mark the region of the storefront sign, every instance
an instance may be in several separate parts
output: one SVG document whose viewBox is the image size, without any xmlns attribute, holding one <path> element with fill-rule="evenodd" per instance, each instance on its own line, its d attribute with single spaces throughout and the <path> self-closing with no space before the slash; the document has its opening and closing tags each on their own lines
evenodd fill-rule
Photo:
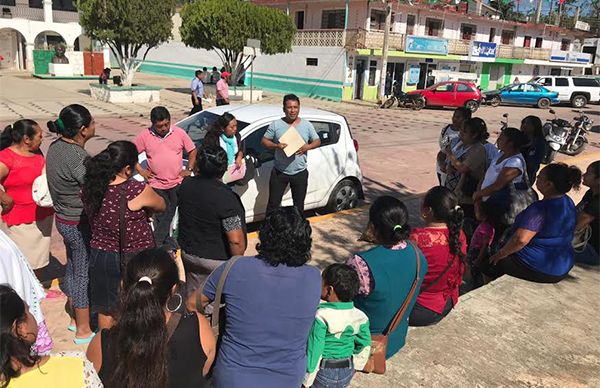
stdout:
<svg viewBox="0 0 600 388">
<path fill-rule="evenodd" d="M 481 58 L 495 58 L 497 51 L 497 44 L 495 43 L 485 42 L 473 41 L 470 48 L 470 57 Z"/>
<path fill-rule="evenodd" d="M 446 39 L 431 37 L 424 37 L 410 35 L 406 37 L 406 52 L 409 53 L 437 54 L 438 55 L 448 55 L 448 42 Z"/>
<path fill-rule="evenodd" d="M 550 56 L 550 61 L 563 62 L 570 62 L 586 64 L 591 63 L 591 54 L 571 51 L 567 51 L 553 50 Z"/>
<path fill-rule="evenodd" d="M 409 85 L 414 85 L 418 83 L 419 82 L 420 72 L 420 67 L 418 66 L 411 66 L 409 70 L 409 73 L 407 83 Z"/>
</svg>

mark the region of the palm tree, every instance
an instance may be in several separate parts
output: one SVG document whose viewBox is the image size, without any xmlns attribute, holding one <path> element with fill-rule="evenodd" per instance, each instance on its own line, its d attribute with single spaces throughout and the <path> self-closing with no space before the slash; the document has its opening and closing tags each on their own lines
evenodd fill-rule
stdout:
<svg viewBox="0 0 600 388">
<path fill-rule="evenodd" d="M 514 16 L 514 12 L 515 4 L 513 0 L 490 0 L 489 5 L 499 11 L 502 19 L 507 20 L 511 20 Z"/>
</svg>

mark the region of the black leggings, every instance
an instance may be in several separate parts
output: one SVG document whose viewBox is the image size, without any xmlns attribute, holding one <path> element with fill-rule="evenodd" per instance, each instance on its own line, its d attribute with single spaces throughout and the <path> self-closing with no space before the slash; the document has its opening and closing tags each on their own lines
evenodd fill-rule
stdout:
<svg viewBox="0 0 600 388">
<path fill-rule="evenodd" d="M 561 276 L 550 275 L 539 272 L 533 269 L 523 262 L 517 255 L 513 254 L 501 260 L 495 265 L 490 265 L 488 258 L 482 261 L 479 266 L 480 270 L 488 277 L 496 278 L 505 275 L 513 276 L 514 277 L 525 280 L 538 283 L 557 283 L 566 277 L 567 273 Z"/>
<path fill-rule="evenodd" d="M 409 317 L 409 326 L 413 326 L 418 327 L 433 325 L 439 322 L 452 310 L 453 306 L 452 298 L 448 297 L 446 304 L 442 313 L 439 314 L 417 303 L 414 306 Z"/>
</svg>

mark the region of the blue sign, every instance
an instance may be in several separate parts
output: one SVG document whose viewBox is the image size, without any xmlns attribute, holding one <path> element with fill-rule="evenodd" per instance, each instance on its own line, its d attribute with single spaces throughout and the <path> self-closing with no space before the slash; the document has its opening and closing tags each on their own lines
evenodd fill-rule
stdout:
<svg viewBox="0 0 600 388">
<path fill-rule="evenodd" d="M 448 42 L 446 39 L 431 37 L 423 37 L 410 35 L 406 37 L 406 45 L 405 51 L 408 53 L 420 53 L 427 54 L 448 55 Z"/>
<path fill-rule="evenodd" d="M 408 85 L 414 85 L 418 83 L 419 82 L 420 72 L 420 67 L 418 66 L 411 66 L 409 70 L 409 74 L 407 82 Z"/>
<path fill-rule="evenodd" d="M 497 51 L 497 44 L 495 43 L 485 42 L 473 41 L 471 46 L 470 55 L 471 57 L 484 58 L 495 58 Z"/>
</svg>

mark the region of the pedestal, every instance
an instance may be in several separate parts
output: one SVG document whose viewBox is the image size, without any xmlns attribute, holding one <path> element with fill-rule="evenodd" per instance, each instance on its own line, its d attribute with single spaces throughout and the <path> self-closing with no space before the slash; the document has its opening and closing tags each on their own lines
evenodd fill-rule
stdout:
<svg viewBox="0 0 600 388">
<path fill-rule="evenodd" d="M 50 63 L 49 66 L 49 73 L 54 76 L 65 76 L 72 77 L 73 75 L 73 66 L 70 64 L 60 64 Z"/>
</svg>

